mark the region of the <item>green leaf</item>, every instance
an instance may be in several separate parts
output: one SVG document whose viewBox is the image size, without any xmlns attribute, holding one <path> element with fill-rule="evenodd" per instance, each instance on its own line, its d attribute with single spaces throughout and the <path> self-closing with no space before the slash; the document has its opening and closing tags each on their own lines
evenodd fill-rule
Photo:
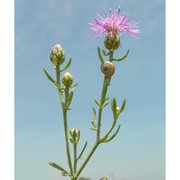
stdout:
<svg viewBox="0 0 180 180">
<path fill-rule="evenodd" d="M 91 122 L 93 126 L 94 127 L 90 129 L 94 130 L 97 130 L 96 115 L 96 111 L 93 107 L 93 118 Z"/>
<path fill-rule="evenodd" d="M 126 52 L 125 56 L 123 56 L 123 57 L 118 59 L 114 58 L 112 59 L 115 61 L 121 61 L 125 59 L 128 55 L 130 50 L 128 48 L 127 54 Z"/>
<path fill-rule="evenodd" d="M 96 104 L 100 107 L 100 105 L 97 100 L 94 100 Z"/>
<path fill-rule="evenodd" d="M 107 79 L 105 79 L 103 88 L 102 95 L 103 102 L 100 102 L 103 104 L 104 103 L 106 98 L 105 98 L 107 90 L 109 84 L 109 80 Z"/>
<path fill-rule="evenodd" d="M 73 96 L 73 92 L 70 92 L 67 99 L 66 108 L 68 110 L 72 100 Z"/>
<path fill-rule="evenodd" d="M 50 81 L 54 83 L 55 81 L 51 76 L 47 70 L 45 69 L 47 68 L 43 68 L 44 72 L 45 72 L 46 76 Z"/>
<path fill-rule="evenodd" d="M 114 120 L 116 120 L 116 107 L 117 107 L 116 103 L 116 99 L 114 97 L 113 100 L 111 102 L 111 108 L 113 112 Z"/>
<path fill-rule="evenodd" d="M 61 72 L 65 71 L 67 68 L 68 70 L 68 68 L 71 64 L 72 58 L 71 56 L 66 66 L 62 69 L 59 71 Z"/>
<path fill-rule="evenodd" d="M 91 130 L 96 131 L 97 131 L 97 128 L 90 128 Z"/>
<path fill-rule="evenodd" d="M 105 106 L 109 105 L 109 102 L 107 103 L 106 104 L 102 106 L 102 108 L 107 107 Z"/>
<path fill-rule="evenodd" d="M 74 143 L 74 142 L 73 138 L 69 138 L 70 141 L 73 145 Z"/>
<path fill-rule="evenodd" d="M 88 143 L 87 140 L 80 154 L 77 159 L 77 160 L 81 159 L 81 157 L 85 150 Z"/>
<path fill-rule="evenodd" d="M 50 165 L 55 168 L 63 172 L 64 173 L 68 174 L 68 173 L 65 169 L 53 162 L 49 162 L 49 166 Z"/>
<path fill-rule="evenodd" d="M 65 89 L 61 88 L 61 86 L 56 82 L 54 82 L 54 83 L 59 90 L 62 91 Z"/>
<path fill-rule="evenodd" d="M 108 137 L 109 134 L 107 134 L 101 139 L 100 140 L 101 143 L 105 142 Z"/>
<path fill-rule="evenodd" d="M 107 98 L 105 98 L 104 102 L 110 99 L 109 97 Z"/>
<path fill-rule="evenodd" d="M 126 99 L 124 99 L 121 107 L 119 115 L 125 108 L 126 104 Z"/>
<path fill-rule="evenodd" d="M 103 142 L 105 143 L 109 142 L 115 138 L 115 137 L 118 133 L 120 129 L 121 125 L 119 125 L 116 131 L 110 138 Z"/>
<path fill-rule="evenodd" d="M 73 92 L 76 88 L 78 85 L 78 83 L 72 86 L 69 86 L 72 88 L 70 92 Z"/>
<path fill-rule="evenodd" d="M 98 51 L 98 55 L 100 60 L 103 65 L 104 61 L 101 51 L 100 47 L 99 46 L 97 47 Z"/>
<path fill-rule="evenodd" d="M 103 48 L 102 51 L 103 55 L 108 56 L 110 52 L 106 53 L 106 52 Z"/>
<path fill-rule="evenodd" d="M 62 176 L 69 176 L 69 173 L 61 172 L 62 174 Z"/>
</svg>

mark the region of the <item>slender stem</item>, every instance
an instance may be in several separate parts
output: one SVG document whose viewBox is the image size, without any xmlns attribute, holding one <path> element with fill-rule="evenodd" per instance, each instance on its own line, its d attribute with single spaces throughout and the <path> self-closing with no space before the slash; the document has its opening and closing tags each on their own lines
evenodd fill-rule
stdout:
<svg viewBox="0 0 180 180">
<path fill-rule="evenodd" d="M 61 86 L 60 81 L 60 70 L 59 66 L 56 66 L 56 82 L 57 82 L 59 86 Z M 64 107 L 64 100 L 63 95 L 61 90 L 57 88 L 60 99 L 62 107 L 63 110 Z"/>
<path fill-rule="evenodd" d="M 105 137 L 106 137 L 111 133 L 114 128 L 116 124 L 116 122 L 114 121 L 111 127 L 107 133 L 105 134 L 101 140 Z"/>
<path fill-rule="evenodd" d="M 97 132 L 96 141 L 89 154 L 82 165 L 78 171 L 76 175 L 77 178 L 82 171 L 90 159 L 93 154 L 100 143 L 100 131 L 101 123 L 102 111 L 102 107 L 105 100 L 106 94 L 107 93 L 103 93 L 105 88 L 107 88 L 106 83 L 106 78 L 104 78 L 103 86 L 101 95 L 101 99 L 99 108 L 98 119 L 98 123 Z"/>
<path fill-rule="evenodd" d="M 74 152 L 74 174 L 76 174 L 77 166 L 77 144 L 75 143 L 73 144 Z"/>
<path fill-rule="evenodd" d="M 79 169 L 76 175 L 76 179 L 78 177 L 88 162 L 95 151 L 99 144 L 100 143 L 96 141 L 92 149 L 86 159 L 82 165 Z"/>
<path fill-rule="evenodd" d="M 67 111 L 66 107 L 65 108 L 64 106 L 63 112 L 64 126 L 65 135 L 66 145 L 66 150 L 68 161 L 68 163 L 70 170 L 71 175 L 73 175 L 72 163 L 71 160 L 70 149 L 69 145 L 68 130 L 67 115 Z M 69 88 L 66 88 L 65 91 L 65 106 L 66 106 L 66 104 L 69 92 Z"/>
<path fill-rule="evenodd" d="M 65 112 L 63 113 L 64 123 L 64 127 L 65 135 L 66 147 L 66 151 L 67 155 L 68 163 L 70 170 L 71 175 L 73 175 L 72 165 L 71 160 L 70 150 L 69 145 L 68 133 L 67 118 L 67 113 Z"/>
<path fill-rule="evenodd" d="M 67 110 L 65 108 L 68 96 L 69 90 L 70 89 L 66 89 L 65 92 L 65 102 L 64 100 L 62 92 L 59 88 L 58 91 L 62 107 L 63 114 L 64 126 L 65 139 L 66 143 L 66 151 L 68 162 L 69 167 L 71 176 L 73 175 L 73 172 L 71 158 L 69 145 L 68 130 L 67 115 Z M 60 70 L 59 66 L 56 66 L 56 79 L 58 84 L 60 85 Z"/>
<path fill-rule="evenodd" d="M 102 107 L 106 96 L 106 92 L 104 95 L 103 92 L 106 87 L 106 78 L 104 77 L 103 87 L 102 90 L 100 104 L 98 115 L 98 122 L 97 131 L 97 135 L 96 140 L 99 141 L 100 137 L 100 130 L 101 124 L 102 110 L 103 108 Z"/>
<path fill-rule="evenodd" d="M 109 61 L 112 62 L 113 61 L 113 57 L 114 51 L 110 51 L 109 54 Z"/>
<path fill-rule="evenodd" d="M 76 175 L 76 179 L 78 177 L 90 159 L 101 142 L 100 141 L 101 139 L 100 138 L 101 122 L 102 115 L 103 105 L 105 101 L 106 97 L 106 95 L 108 88 L 107 84 L 107 82 L 109 86 L 109 83 L 111 79 L 112 78 L 105 78 L 104 76 L 104 80 L 102 90 L 100 103 L 98 115 L 98 119 L 97 132 L 96 141 L 89 154 L 82 165 L 81 166 L 78 171 Z M 113 51 L 110 51 L 109 57 L 109 61 L 112 61 L 113 59 Z M 106 87 L 107 89 L 105 89 Z"/>
</svg>

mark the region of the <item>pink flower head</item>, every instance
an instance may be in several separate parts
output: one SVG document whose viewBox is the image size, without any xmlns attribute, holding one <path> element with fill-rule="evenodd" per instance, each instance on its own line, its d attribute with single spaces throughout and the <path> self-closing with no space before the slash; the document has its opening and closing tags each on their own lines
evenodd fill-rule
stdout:
<svg viewBox="0 0 180 180">
<path fill-rule="evenodd" d="M 139 38 L 138 33 L 140 33 L 140 32 L 137 25 L 138 23 L 139 22 L 134 22 L 132 21 L 128 22 L 129 18 L 130 18 L 128 14 L 126 13 L 122 13 L 124 14 L 120 15 L 120 6 L 118 10 L 114 10 L 114 12 L 111 11 L 111 9 L 110 9 L 110 13 L 105 16 L 107 17 L 104 18 L 99 15 L 96 15 L 100 18 L 95 18 L 96 23 L 89 23 L 90 28 L 94 31 L 90 36 L 91 37 L 99 38 L 106 34 L 110 32 L 113 32 L 117 34 L 120 33 L 128 33 L 134 37 L 135 38 Z M 100 33 L 97 35 L 95 34 Z"/>
</svg>

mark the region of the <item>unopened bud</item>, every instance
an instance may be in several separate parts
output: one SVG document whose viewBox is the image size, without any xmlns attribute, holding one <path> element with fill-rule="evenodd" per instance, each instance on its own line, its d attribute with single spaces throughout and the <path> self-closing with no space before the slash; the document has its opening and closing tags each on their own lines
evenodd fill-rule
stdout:
<svg viewBox="0 0 180 180">
<path fill-rule="evenodd" d="M 116 108 L 116 114 L 119 115 L 120 111 L 120 107 L 118 105 Z"/>
<path fill-rule="evenodd" d="M 54 65 L 55 66 L 60 65 L 64 62 L 65 58 L 65 55 L 63 50 L 59 44 L 56 44 L 53 48 L 50 55 L 50 59 Z"/>
<path fill-rule="evenodd" d="M 73 81 L 73 76 L 68 72 L 67 72 L 63 75 L 62 79 L 62 83 L 67 87 L 70 87 L 68 86 L 72 85 Z"/>
<path fill-rule="evenodd" d="M 69 131 L 72 138 L 72 142 L 76 144 L 77 144 L 80 138 L 80 131 L 74 128 Z"/>
<path fill-rule="evenodd" d="M 120 45 L 120 38 L 118 34 L 114 32 L 112 32 L 112 31 L 108 33 L 105 38 L 104 43 L 105 46 L 108 50 L 113 51 L 117 49 Z"/>
</svg>

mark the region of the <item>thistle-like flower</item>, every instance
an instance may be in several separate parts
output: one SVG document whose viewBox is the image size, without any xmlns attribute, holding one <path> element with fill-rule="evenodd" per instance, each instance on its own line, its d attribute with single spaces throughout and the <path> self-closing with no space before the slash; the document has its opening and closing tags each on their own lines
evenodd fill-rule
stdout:
<svg viewBox="0 0 180 180">
<path fill-rule="evenodd" d="M 120 13 L 120 6 L 119 9 L 112 12 L 110 8 L 110 13 L 105 16 L 107 17 L 103 18 L 102 16 L 98 15 L 96 15 L 100 18 L 95 18 L 96 23 L 89 23 L 90 28 L 94 31 L 90 36 L 91 37 L 99 38 L 103 36 L 104 34 L 108 34 L 112 32 L 114 34 L 118 34 L 119 32 L 121 36 L 122 33 L 128 33 L 135 38 L 139 38 L 138 33 L 140 33 L 140 32 L 137 25 L 139 23 L 132 21 L 128 22 L 130 17 L 128 14 L 124 12 L 121 16 Z M 95 34 L 100 33 L 97 35 Z"/>
</svg>

